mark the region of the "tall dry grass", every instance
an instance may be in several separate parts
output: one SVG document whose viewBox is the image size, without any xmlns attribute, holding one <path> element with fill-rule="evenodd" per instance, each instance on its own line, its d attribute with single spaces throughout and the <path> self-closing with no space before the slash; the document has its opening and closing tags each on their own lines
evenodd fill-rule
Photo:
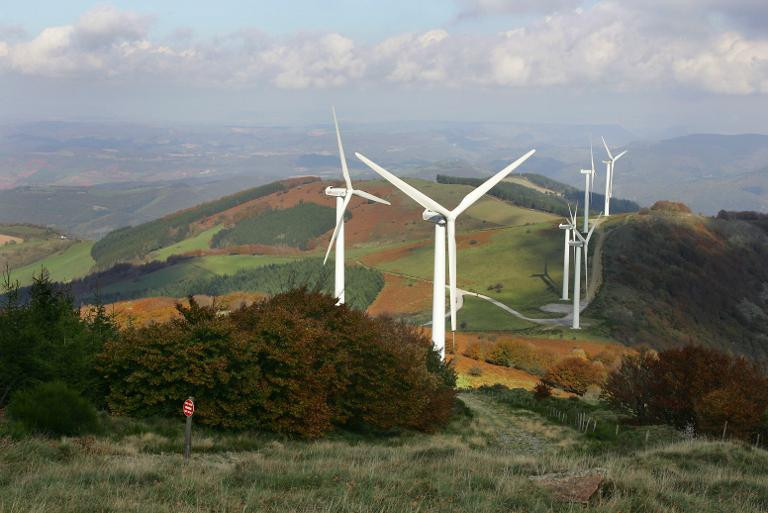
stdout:
<svg viewBox="0 0 768 513">
<path fill-rule="evenodd" d="M 709 441 L 683 440 L 659 443 L 652 440 L 646 449 L 630 451 L 602 450 L 570 428 L 556 425 L 531 412 L 515 410 L 479 394 L 463 394 L 463 399 L 473 414 L 458 419 L 445 431 L 436 435 L 410 434 L 374 439 L 361 436 L 344 436 L 312 442 L 305 442 L 196 431 L 192 461 L 184 465 L 181 455 L 181 430 L 164 427 L 131 434 L 129 429 L 118 430 L 120 436 L 53 440 L 38 438 L 0 439 L 0 513 L 21 512 L 377 512 L 623 512 L 753 513 L 768 510 L 768 453 L 742 445 Z M 600 495 L 587 507 L 556 502 L 527 478 L 531 475 L 594 468 L 603 467 L 608 477 Z"/>
</svg>

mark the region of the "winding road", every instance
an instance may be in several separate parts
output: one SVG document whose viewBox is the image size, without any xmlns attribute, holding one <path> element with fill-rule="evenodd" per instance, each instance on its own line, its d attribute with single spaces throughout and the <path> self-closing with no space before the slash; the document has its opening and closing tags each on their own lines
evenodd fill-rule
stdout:
<svg viewBox="0 0 768 513">
<path fill-rule="evenodd" d="M 556 318 L 531 318 L 493 298 L 482 294 L 461 289 L 457 289 L 457 311 L 463 307 L 465 295 L 473 296 L 489 302 L 513 316 L 525 321 L 542 325 L 556 325 L 567 326 L 571 324 L 573 317 L 572 306 L 566 303 L 552 303 L 541 306 L 542 311 L 564 313 L 564 316 Z M 580 305 L 580 312 L 584 311 L 595 297 L 602 284 L 603 278 L 602 274 L 603 268 L 602 260 L 605 237 L 605 231 L 599 228 L 596 232 L 596 238 L 589 274 L 591 280 L 588 286 L 585 297 Z M 379 272 L 431 283 L 431 280 L 404 273 L 378 270 Z M 355 263 L 364 267 L 368 267 L 359 260 Z M 450 312 L 446 312 L 446 318 L 450 317 Z M 431 321 L 423 325 L 430 325 Z"/>
</svg>

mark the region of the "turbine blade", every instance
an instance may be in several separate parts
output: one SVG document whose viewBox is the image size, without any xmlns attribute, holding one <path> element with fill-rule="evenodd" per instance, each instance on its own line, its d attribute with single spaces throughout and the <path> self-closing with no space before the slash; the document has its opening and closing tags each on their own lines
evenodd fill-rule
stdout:
<svg viewBox="0 0 768 513">
<path fill-rule="evenodd" d="M 613 160 L 616 161 L 620 158 L 627 153 L 627 150 L 625 150 L 617 155 Z"/>
<path fill-rule="evenodd" d="M 485 182 L 465 196 L 456 208 L 451 212 L 454 218 L 458 216 L 502 180 L 510 173 L 521 165 L 537 151 L 533 149 L 494 175 Z"/>
<path fill-rule="evenodd" d="M 345 155 L 342 142 L 337 118 L 335 108 L 332 108 L 332 112 L 334 121 L 339 152 L 342 171 L 346 186 L 348 190 L 352 190 L 352 186 Z"/>
<path fill-rule="evenodd" d="M 328 257 L 336 239 L 340 227 L 343 222 L 344 218 L 344 214 L 352 196 L 353 195 L 349 194 L 345 196 L 341 212 L 339 217 L 337 217 L 337 222 L 335 227 L 328 247 L 324 258 L 323 265 L 327 262 Z"/>
<path fill-rule="evenodd" d="M 594 176 L 595 170 L 594 158 L 593 147 L 592 142 L 590 137 L 590 145 L 591 163 L 591 167 L 592 173 Z"/>
<path fill-rule="evenodd" d="M 450 316 L 451 318 L 451 331 L 456 331 L 456 304 L 457 290 L 456 263 L 457 259 L 455 233 L 455 219 L 448 219 L 447 224 L 449 281 Z"/>
<path fill-rule="evenodd" d="M 604 138 L 605 137 L 601 137 L 603 143 L 607 153 L 608 153 L 610 159 L 613 160 L 613 156 L 612 155 Z"/>
<path fill-rule="evenodd" d="M 574 229 L 573 231 L 575 235 L 579 239 L 583 242 L 586 242 L 586 240 L 578 230 Z"/>
<path fill-rule="evenodd" d="M 382 199 L 374 195 L 358 189 L 354 189 L 353 194 L 357 195 L 363 198 L 379 203 L 387 205 L 392 205 L 389 201 Z"/>
<path fill-rule="evenodd" d="M 589 231 L 587 235 L 586 242 L 588 243 L 597 225 L 597 220 L 593 221 L 593 225 Z"/>
<path fill-rule="evenodd" d="M 450 214 L 450 211 L 415 188 L 377 164 L 373 162 L 363 155 L 359 153 L 354 153 L 358 158 L 373 170 L 387 180 L 393 185 L 426 209 L 432 210 L 443 215 L 447 218 Z"/>
</svg>

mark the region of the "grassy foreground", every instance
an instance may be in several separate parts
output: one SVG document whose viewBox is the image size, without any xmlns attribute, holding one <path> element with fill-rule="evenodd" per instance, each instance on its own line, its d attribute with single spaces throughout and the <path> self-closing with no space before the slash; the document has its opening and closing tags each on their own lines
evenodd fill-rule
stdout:
<svg viewBox="0 0 768 513">
<path fill-rule="evenodd" d="M 185 465 L 180 454 L 183 422 L 149 426 L 112 419 L 111 436 L 57 440 L 0 438 L 0 512 L 135 512 L 265 511 L 328 512 L 435 512 L 458 511 L 487 512 L 719 512 L 744 513 L 768 510 L 768 452 L 732 443 L 652 439 L 647 447 L 632 449 L 604 445 L 528 411 L 515 410 L 485 395 L 470 392 L 461 395 L 472 414 L 458 419 L 445 431 L 435 435 L 412 434 L 374 440 L 347 436 L 313 442 L 290 441 L 258 436 L 211 434 L 197 428 L 192 461 Z M 603 467 L 608 475 L 601 492 L 587 507 L 557 502 L 528 479 L 529 475 L 594 468 Z"/>
</svg>

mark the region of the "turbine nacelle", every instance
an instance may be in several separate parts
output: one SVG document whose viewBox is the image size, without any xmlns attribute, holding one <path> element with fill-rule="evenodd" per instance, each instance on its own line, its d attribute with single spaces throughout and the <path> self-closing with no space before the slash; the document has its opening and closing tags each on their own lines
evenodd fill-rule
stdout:
<svg viewBox="0 0 768 513">
<path fill-rule="evenodd" d="M 434 224 L 445 225 L 447 220 L 444 215 L 434 211 L 427 209 L 422 213 L 423 220 L 434 223 Z"/>
<path fill-rule="evenodd" d="M 343 188 L 329 186 L 325 188 L 325 193 L 327 196 L 338 197 L 345 197 L 349 192 L 347 189 Z"/>
</svg>

